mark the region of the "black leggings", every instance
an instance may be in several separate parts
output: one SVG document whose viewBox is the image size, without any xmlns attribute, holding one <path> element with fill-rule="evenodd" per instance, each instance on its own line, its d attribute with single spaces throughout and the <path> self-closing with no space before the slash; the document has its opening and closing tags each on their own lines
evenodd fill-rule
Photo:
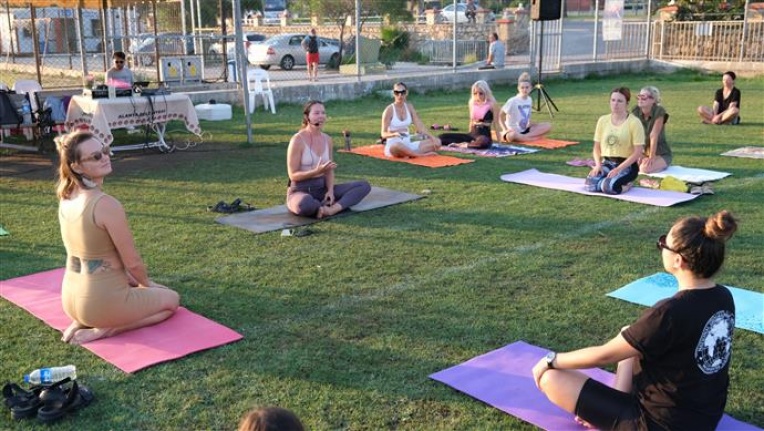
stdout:
<svg viewBox="0 0 764 431">
<path fill-rule="evenodd" d="M 575 407 L 575 414 L 596 428 L 602 430 L 632 431 L 637 430 L 662 430 L 659 426 L 646 417 L 640 405 L 636 395 L 620 391 L 590 378 L 585 381 Z"/>
</svg>

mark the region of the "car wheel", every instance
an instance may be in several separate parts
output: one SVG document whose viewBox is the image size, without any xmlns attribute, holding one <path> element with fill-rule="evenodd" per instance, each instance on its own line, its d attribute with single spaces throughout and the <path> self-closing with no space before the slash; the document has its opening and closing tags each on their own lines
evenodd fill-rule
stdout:
<svg viewBox="0 0 764 431">
<path fill-rule="evenodd" d="M 327 64 L 327 67 L 331 69 L 335 69 L 339 68 L 340 57 L 339 53 L 334 53 L 330 58 Z"/>
<path fill-rule="evenodd" d="M 292 56 L 288 55 L 282 58 L 280 64 L 281 69 L 288 70 L 292 70 L 294 66 L 295 62 L 294 58 Z"/>
</svg>

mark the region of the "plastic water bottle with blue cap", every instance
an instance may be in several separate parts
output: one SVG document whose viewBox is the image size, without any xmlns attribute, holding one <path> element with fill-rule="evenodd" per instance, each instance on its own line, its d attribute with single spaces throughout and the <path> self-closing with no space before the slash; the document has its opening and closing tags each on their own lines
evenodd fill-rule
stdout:
<svg viewBox="0 0 764 431">
<path fill-rule="evenodd" d="M 33 384 L 49 384 L 58 382 L 68 377 L 73 380 L 77 378 L 76 371 L 76 367 L 73 365 L 65 365 L 67 366 L 43 368 L 34 370 L 28 374 L 24 375 L 23 379 L 26 383 Z"/>
<path fill-rule="evenodd" d="M 32 123 L 31 110 L 31 106 L 29 101 L 25 98 L 22 104 L 22 110 L 23 122 L 24 124 L 28 124 Z"/>
</svg>

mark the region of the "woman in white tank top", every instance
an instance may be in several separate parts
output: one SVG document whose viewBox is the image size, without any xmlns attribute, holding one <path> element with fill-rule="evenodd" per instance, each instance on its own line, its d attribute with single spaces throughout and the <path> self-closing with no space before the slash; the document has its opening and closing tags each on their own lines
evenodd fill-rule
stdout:
<svg viewBox="0 0 764 431">
<path fill-rule="evenodd" d="M 385 157 L 415 157 L 435 154 L 440 148 L 441 144 L 439 139 L 429 134 L 412 105 L 406 101 L 407 93 L 407 86 L 400 82 L 393 85 L 393 91 L 394 103 L 390 104 L 383 112 L 381 130 L 381 136 L 385 141 Z M 413 123 L 417 136 L 413 139 L 408 130 Z"/>
</svg>

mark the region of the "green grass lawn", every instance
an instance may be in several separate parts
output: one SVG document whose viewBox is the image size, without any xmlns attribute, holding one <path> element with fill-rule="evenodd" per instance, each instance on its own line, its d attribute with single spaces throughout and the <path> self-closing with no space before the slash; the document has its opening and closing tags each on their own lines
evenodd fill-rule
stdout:
<svg viewBox="0 0 764 431">
<path fill-rule="evenodd" d="M 254 405 L 279 405 L 294 410 L 311 430 L 479 430 L 534 429 L 529 425 L 430 379 L 427 375 L 518 340 L 562 351 L 604 342 L 638 317 L 645 308 L 604 296 L 610 291 L 663 269 L 654 242 L 679 217 L 728 209 L 740 218 L 740 229 L 729 245 L 727 259 L 718 281 L 764 293 L 764 160 L 719 157 L 720 152 L 747 145 L 764 146 L 764 78 L 742 79 L 742 126 L 701 126 L 694 107 L 710 103 L 721 77 L 684 72 L 668 75 L 633 75 L 572 81 L 550 81 L 545 84 L 561 111 L 554 117 L 552 138 L 581 141 L 580 145 L 501 159 L 478 159 L 474 164 L 432 169 L 337 153 L 339 181 L 366 178 L 374 185 L 415 193 L 431 190 L 426 199 L 315 224 L 315 234 L 304 238 L 282 237 L 276 232 L 259 235 L 215 223 L 205 206 L 239 197 L 259 208 L 283 204 L 286 184 L 285 156 L 287 143 L 301 122 L 301 106 L 280 105 L 278 115 L 256 112 L 255 146 L 244 145 L 246 133 L 241 109 L 230 122 L 202 123 L 212 137 L 200 147 L 206 155 L 183 164 L 171 162 L 185 154 L 120 156 L 105 189 L 124 204 L 139 248 L 153 278 L 178 290 L 186 307 L 244 334 L 244 340 L 127 375 L 81 348 L 59 342 L 60 334 L 5 300 L 0 301 L 0 377 L 19 382 L 23 373 L 40 366 L 76 364 L 80 380 L 95 390 L 96 403 L 56 426 L 61 430 L 133 430 L 234 429 L 241 415 Z M 565 160 L 591 155 L 591 140 L 598 116 L 608 112 L 609 89 L 625 83 L 636 94 L 642 85 L 658 85 L 671 118 L 666 129 L 676 164 L 731 172 L 732 176 L 716 183 L 716 194 L 668 209 L 500 182 L 499 175 L 528 169 L 584 177 L 587 169 L 567 166 Z M 17 175 L 0 178 L 0 222 L 12 235 L 0 238 L 0 280 L 63 266 L 65 252 L 60 238 L 53 178 L 35 179 Z M 764 428 L 764 336 L 740 329 L 735 335 L 727 413 Z M 341 129 L 351 129 L 355 146 L 373 142 L 379 133 L 381 111 L 390 100 L 371 97 L 356 101 L 328 103 L 326 131 L 342 146 Z M 457 92 L 410 96 L 425 123 L 448 123 L 467 128 L 467 89 Z M 34 422 L 14 424 L 7 413 L 0 414 L 0 429 L 49 429 Z M 135 168 L 141 160 L 167 160 L 165 168 Z M 511 87 L 493 89 L 501 102 L 516 92 Z M 537 121 L 549 119 L 544 112 L 534 114 Z"/>
</svg>

